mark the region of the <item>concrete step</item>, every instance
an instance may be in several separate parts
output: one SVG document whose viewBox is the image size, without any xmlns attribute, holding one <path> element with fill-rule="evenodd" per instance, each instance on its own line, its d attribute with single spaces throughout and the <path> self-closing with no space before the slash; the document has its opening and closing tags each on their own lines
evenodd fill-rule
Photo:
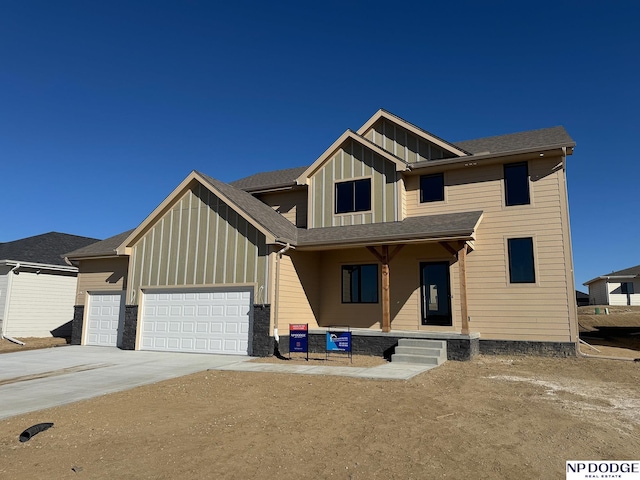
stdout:
<svg viewBox="0 0 640 480">
<path fill-rule="evenodd" d="M 446 349 L 446 341 L 438 340 L 411 339 L 409 338 L 402 338 L 398 340 L 398 346 L 412 346 L 426 348 L 442 348 Z"/>
<path fill-rule="evenodd" d="M 432 365 L 437 366 L 444 362 L 438 357 L 425 356 L 421 355 L 403 354 L 393 354 L 391 357 L 391 363 L 404 363 L 417 364 Z"/>
<path fill-rule="evenodd" d="M 439 357 L 444 354 L 446 359 L 446 352 L 439 348 L 428 348 L 409 346 L 400 345 L 395 348 L 395 354 L 403 354 L 418 355 Z"/>
</svg>

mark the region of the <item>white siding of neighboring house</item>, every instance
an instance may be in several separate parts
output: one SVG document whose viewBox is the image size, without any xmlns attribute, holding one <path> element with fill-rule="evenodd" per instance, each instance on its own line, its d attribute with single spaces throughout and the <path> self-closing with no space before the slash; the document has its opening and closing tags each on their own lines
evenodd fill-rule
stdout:
<svg viewBox="0 0 640 480">
<path fill-rule="evenodd" d="M 634 292 L 638 293 L 631 294 L 629 299 L 627 294 L 620 294 L 621 282 L 611 282 L 607 283 L 607 286 L 609 294 L 609 305 L 615 306 L 640 305 L 640 280 L 633 280 L 634 288 Z"/>
<path fill-rule="evenodd" d="M 0 332 L 3 332 L 2 327 L 5 314 L 5 309 L 8 290 L 8 274 L 11 267 L 5 266 L 0 267 Z"/>
<path fill-rule="evenodd" d="M 608 305 L 607 292 L 607 282 L 604 280 L 599 280 L 594 282 L 589 285 L 589 300 L 590 304 L 595 305 Z"/>
<path fill-rule="evenodd" d="M 38 273 L 26 271 L 21 271 L 18 275 L 14 275 L 11 280 L 11 296 L 7 316 L 4 320 L 5 328 L 4 335 L 15 337 L 46 337 L 51 336 L 51 331 L 73 320 L 73 310 L 77 280 L 75 276 L 67 274 Z"/>
</svg>

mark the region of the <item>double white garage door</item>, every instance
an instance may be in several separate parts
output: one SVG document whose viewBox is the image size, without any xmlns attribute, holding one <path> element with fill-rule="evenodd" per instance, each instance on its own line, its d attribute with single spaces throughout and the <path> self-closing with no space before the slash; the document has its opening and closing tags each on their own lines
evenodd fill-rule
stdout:
<svg viewBox="0 0 640 480">
<path fill-rule="evenodd" d="M 188 291 L 164 290 L 145 290 L 141 303 L 140 349 L 145 350 L 230 354 L 247 355 L 249 347 L 249 336 L 251 309 L 251 292 L 225 289 Z M 87 339 L 94 338 L 98 332 L 93 333 L 91 325 L 101 325 L 97 318 L 92 320 L 90 307 Z M 109 340 L 119 343 L 118 331 L 122 329 L 122 321 Z M 86 344 L 97 344 L 88 340 Z"/>
</svg>

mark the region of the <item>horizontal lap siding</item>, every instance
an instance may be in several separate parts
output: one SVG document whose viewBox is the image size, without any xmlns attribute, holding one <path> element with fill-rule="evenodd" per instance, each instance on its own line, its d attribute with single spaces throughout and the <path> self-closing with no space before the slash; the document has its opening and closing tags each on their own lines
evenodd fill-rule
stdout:
<svg viewBox="0 0 640 480">
<path fill-rule="evenodd" d="M 177 286 L 239 284 L 255 284 L 257 289 L 266 289 L 267 265 L 267 250 L 265 236 L 216 196 L 203 186 L 197 185 L 183 195 L 133 247 L 130 271 L 130 285 L 127 303 L 138 304 L 138 288 L 145 286 Z"/>
<path fill-rule="evenodd" d="M 8 336 L 23 337 L 51 337 L 51 331 L 68 323 L 73 319 L 73 304 L 76 291 L 77 281 L 75 274 L 70 275 L 41 273 L 22 271 L 12 279 L 11 296 L 6 323 L 7 329 L 3 333 Z"/>
<path fill-rule="evenodd" d="M 290 324 L 308 324 L 311 329 L 319 326 L 315 315 L 319 315 L 321 290 L 320 281 L 320 254 L 312 252 L 300 254 L 292 251 L 290 255 L 283 255 L 280 266 L 278 310 L 278 327 L 281 335 L 286 335 Z"/>
<path fill-rule="evenodd" d="M 128 264 L 128 257 L 119 257 L 117 258 L 82 260 L 79 263 L 79 269 L 75 305 L 85 305 L 86 297 L 87 292 L 121 291 L 125 289 L 125 279 L 127 274 Z"/>
<path fill-rule="evenodd" d="M 475 249 L 467 257 L 467 291 L 471 331 L 480 331 L 482 338 L 508 340 L 569 341 L 569 303 L 574 297 L 569 294 L 565 263 L 567 250 L 564 243 L 562 216 L 560 189 L 563 172 L 554 170 L 561 158 L 529 161 L 531 205 L 504 207 L 503 165 L 482 166 L 445 172 L 445 201 L 421 204 L 419 200 L 419 176 L 407 177 L 407 216 L 449 213 L 483 209 L 483 219 L 477 231 Z M 536 272 L 536 284 L 509 284 L 506 238 L 533 237 Z M 454 301 L 457 305 L 459 296 L 454 294 Z"/>
<path fill-rule="evenodd" d="M 331 226 L 341 226 L 396 221 L 398 217 L 398 188 L 397 175 L 394 164 L 358 143 L 349 140 L 312 176 L 309 188 L 309 193 L 311 218 L 309 222 L 309 228 L 315 228 Z M 371 201 L 372 211 L 336 215 L 334 200 L 336 182 L 371 177 L 372 197 Z"/>
</svg>

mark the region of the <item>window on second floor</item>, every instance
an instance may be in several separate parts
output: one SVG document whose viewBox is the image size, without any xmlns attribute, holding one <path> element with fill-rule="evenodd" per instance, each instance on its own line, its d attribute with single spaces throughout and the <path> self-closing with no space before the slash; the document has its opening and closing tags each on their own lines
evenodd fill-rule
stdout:
<svg viewBox="0 0 640 480">
<path fill-rule="evenodd" d="M 536 283 L 533 244 L 533 238 L 529 237 L 523 238 L 514 238 L 508 239 L 509 275 L 510 283 Z"/>
<path fill-rule="evenodd" d="M 504 165 L 505 202 L 506 206 L 522 205 L 526 205 L 530 203 L 528 166 L 526 161 L 521 163 L 508 164 Z"/>
<path fill-rule="evenodd" d="M 365 265 L 342 265 L 342 303 L 378 303 L 378 267 L 375 263 Z"/>
<path fill-rule="evenodd" d="M 436 174 L 420 176 L 420 203 L 443 201 L 444 199 L 444 173 L 438 173 Z"/>
<path fill-rule="evenodd" d="M 355 180 L 340 182 L 335 184 L 335 214 L 367 211 L 371 210 L 371 178 Z"/>
<path fill-rule="evenodd" d="M 634 294 L 634 286 L 633 282 L 622 282 L 621 285 L 621 294 Z"/>
</svg>

